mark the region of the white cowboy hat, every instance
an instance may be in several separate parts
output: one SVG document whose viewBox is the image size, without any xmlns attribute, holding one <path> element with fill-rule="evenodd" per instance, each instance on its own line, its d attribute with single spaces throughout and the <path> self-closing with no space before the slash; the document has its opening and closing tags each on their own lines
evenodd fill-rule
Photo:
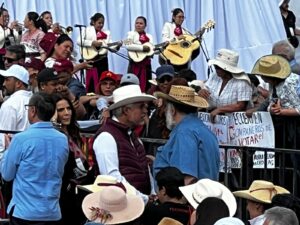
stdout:
<svg viewBox="0 0 300 225">
<path fill-rule="evenodd" d="M 180 190 L 189 203 L 193 206 L 194 209 L 197 209 L 198 205 L 206 198 L 209 197 L 215 197 L 223 200 L 227 206 L 228 207 L 230 216 L 232 216 L 235 214 L 237 207 L 236 199 L 229 189 L 227 187 L 220 183 L 209 179 L 202 179 L 197 182 L 197 183 L 181 187 L 179 187 Z"/>
<path fill-rule="evenodd" d="M 234 196 L 239 197 L 257 202 L 263 203 L 270 204 L 273 197 L 277 194 L 291 193 L 289 191 L 282 187 L 274 185 L 272 182 L 270 182 L 262 180 L 254 180 L 248 190 L 244 190 L 238 191 L 233 192 Z"/>
<path fill-rule="evenodd" d="M 98 175 L 95 180 L 93 184 L 87 185 L 77 185 L 77 188 L 88 191 L 88 192 L 92 192 L 92 193 L 101 191 L 104 187 L 109 186 L 123 186 L 125 189 L 127 194 L 136 195 L 136 191 L 134 187 L 127 183 L 124 183 L 118 182 L 116 178 L 112 176 L 106 175 Z"/>
<path fill-rule="evenodd" d="M 254 74 L 262 76 L 271 77 L 282 79 L 284 79 L 288 77 L 291 73 L 291 69 L 289 63 L 286 59 L 281 56 L 277 55 L 267 55 L 258 59 L 253 68 L 251 73 Z"/>
<path fill-rule="evenodd" d="M 107 186 L 101 191 L 89 194 L 85 197 L 82 203 L 82 209 L 85 215 L 90 221 L 107 224 L 119 224 L 129 222 L 139 217 L 143 213 L 144 209 L 144 203 L 141 197 L 136 195 L 129 195 L 125 193 L 123 189 L 115 186 Z"/>
<path fill-rule="evenodd" d="M 199 96 L 195 93 L 194 89 L 190 87 L 177 85 L 172 85 L 168 95 L 162 92 L 155 92 L 154 95 L 159 98 L 163 98 L 168 100 L 169 101 L 190 106 L 200 108 L 207 108 L 209 105 L 207 101 L 203 98 Z"/>
<path fill-rule="evenodd" d="M 120 87 L 116 89 L 113 93 L 113 102 L 114 102 L 110 107 L 109 105 L 109 110 L 111 110 L 130 104 L 134 103 L 139 102 L 151 101 L 157 99 L 153 96 L 142 93 L 139 85 L 125 85 L 127 86 Z"/>
</svg>

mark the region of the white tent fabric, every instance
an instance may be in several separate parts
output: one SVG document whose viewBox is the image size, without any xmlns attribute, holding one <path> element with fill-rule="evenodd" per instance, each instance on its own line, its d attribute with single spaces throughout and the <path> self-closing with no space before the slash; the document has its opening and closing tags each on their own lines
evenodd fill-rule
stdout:
<svg viewBox="0 0 300 225">
<path fill-rule="evenodd" d="M 250 71 L 257 58 L 265 54 L 269 54 L 273 43 L 285 38 L 284 30 L 277 2 L 276 0 L 175 0 L 96 0 L 56 0 L 52 1 L 46 0 L 4 0 L 4 7 L 8 9 L 12 20 L 16 19 L 22 22 L 25 16 L 28 11 L 35 11 L 40 13 L 46 10 L 52 11 L 54 22 L 59 21 L 62 26 L 67 26 L 77 24 L 89 25 L 89 19 L 94 13 L 99 12 L 103 13 L 106 19 L 105 23 L 105 27 L 111 31 L 113 40 L 116 41 L 126 38 L 127 31 L 134 29 L 134 21 L 136 17 L 142 15 L 146 17 L 148 21 L 147 31 L 153 35 L 155 43 L 161 43 L 161 32 L 164 22 L 171 20 L 171 10 L 177 7 L 184 9 L 186 19 L 183 25 L 191 32 L 197 31 L 207 20 L 212 19 L 216 21 L 216 28 L 204 35 L 203 48 L 207 49 L 209 58 L 214 57 L 218 49 L 223 48 L 228 48 L 236 51 L 240 53 L 240 59 L 239 66 L 245 69 L 246 73 Z M 126 60 L 112 53 L 109 56 L 109 61 L 110 69 L 115 72 L 121 74 L 126 73 L 128 64 Z M 199 79 L 207 79 L 207 64 L 203 53 L 201 53 L 196 60 L 193 61 L 192 68 L 196 72 Z M 78 38 L 78 29 L 75 28 L 72 37 L 74 41 Z M 153 60 L 153 69 L 155 70 L 158 65 L 157 56 Z M 121 52 L 126 53 L 125 49 L 121 49 Z"/>
</svg>

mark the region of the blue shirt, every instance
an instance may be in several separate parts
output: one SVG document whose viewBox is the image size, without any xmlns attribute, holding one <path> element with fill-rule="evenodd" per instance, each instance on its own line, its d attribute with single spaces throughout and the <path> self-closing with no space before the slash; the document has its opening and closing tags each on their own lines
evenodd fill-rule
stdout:
<svg viewBox="0 0 300 225">
<path fill-rule="evenodd" d="M 183 173 L 198 178 L 198 179 L 207 178 L 214 180 L 218 180 L 219 170 L 219 164 L 220 158 L 218 142 L 216 137 L 196 115 L 191 114 L 185 116 L 175 127 L 171 132 L 169 140 L 165 145 L 158 148 L 153 166 L 154 166 L 154 176 L 162 168 L 170 166 L 177 167 Z"/>
<path fill-rule="evenodd" d="M 33 124 L 25 131 L 15 135 L 12 140 L 1 162 L 1 173 L 4 180 L 9 181 L 13 180 L 13 192 L 11 201 L 8 207 L 7 212 L 9 213 L 13 206 L 15 206 L 13 216 L 22 219 L 32 221 L 56 221 L 61 218 L 61 214 L 59 204 L 60 193 L 65 164 L 68 158 L 68 146 L 67 137 L 62 133 L 53 128 L 51 122 L 38 122 Z"/>
</svg>

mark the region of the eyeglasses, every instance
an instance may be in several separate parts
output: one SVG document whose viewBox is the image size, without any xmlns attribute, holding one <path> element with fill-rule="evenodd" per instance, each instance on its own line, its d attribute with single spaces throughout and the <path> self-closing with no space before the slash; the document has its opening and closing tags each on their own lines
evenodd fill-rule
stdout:
<svg viewBox="0 0 300 225">
<path fill-rule="evenodd" d="M 164 83 L 165 81 L 169 82 L 173 79 L 172 78 L 171 76 L 165 76 L 157 80 L 159 83 Z"/>
<path fill-rule="evenodd" d="M 7 61 L 9 63 L 14 63 L 12 62 L 19 60 L 17 59 L 10 58 L 6 57 L 3 57 L 3 61 Z"/>
<path fill-rule="evenodd" d="M 36 105 L 34 105 L 28 104 L 24 105 L 26 111 L 27 109 L 28 111 L 29 107 L 34 107 Z"/>
</svg>

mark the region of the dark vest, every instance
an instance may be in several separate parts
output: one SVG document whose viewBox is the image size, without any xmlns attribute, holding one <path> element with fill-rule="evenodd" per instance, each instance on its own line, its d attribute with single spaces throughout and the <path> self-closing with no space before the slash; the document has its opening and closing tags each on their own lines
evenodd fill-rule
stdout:
<svg viewBox="0 0 300 225">
<path fill-rule="evenodd" d="M 114 138 L 117 144 L 119 164 L 119 169 L 121 174 L 125 177 L 128 182 L 141 192 L 145 194 L 150 194 L 151 188 L 149 174 L 148 165 L 144 148 L 143 146 L 135 135 L 133 131 L 130 136 L 128 133 L 129 128 L 126 126 L 111 119 L 107 119 L 106 123 L 99 129 L 96 136 L 103 132 L 107 132 L 111 134 Z"/>
</svg>

